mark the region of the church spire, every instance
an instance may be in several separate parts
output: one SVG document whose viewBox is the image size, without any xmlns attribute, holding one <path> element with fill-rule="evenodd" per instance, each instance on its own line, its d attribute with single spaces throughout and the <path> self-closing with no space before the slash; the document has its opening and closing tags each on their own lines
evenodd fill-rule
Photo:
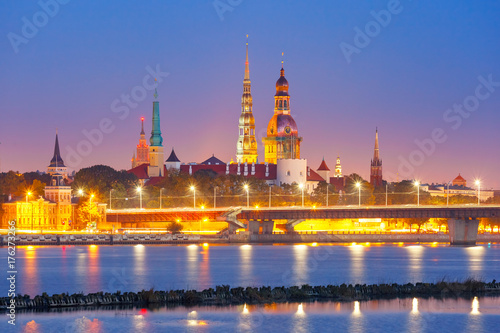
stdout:
<svg viewBox="0 0 500 333">
<path fill-rule="evenodd" d="M 238 163 L 257 163 L 257 143 L 255 139 L 255 121 L 252 110 L 253 104 L 251 93 L 251 85 L 249 69 L 248 40 L 248 36 L 247 34 L 246 49 L 245 71 L 243 83 L 243 94 L 241 100 L 241 113 L 238 126 L 239 134 L 237 145 L 237 153 L 236 155 Z"/>
<path fill-rule="evenodd" d="M 245 73 L 244 80 L 250 80 L 249 67 L 248 49 L 248 35 L 247 33 L 246 52 L 246 56 L 245 69 Z"/>
<path fill-rule="evenodd" d="M 141 136 L 144 135 L 145 135 L 144 128 L 144 117 L 141 117 L 141 133 L 140 131 Z"/>
<path fill-rule="evenodd" d="M 376 161 L 380 160 L 379 159 L 379 149 L 378 132 L 378 128 L 376 128 L 375 144 L 374 151 L 374 156 L 373 160 Z"/>
<path fill-rule="evenodd" d="M 53 167 L 65 167 L 64 163 L 60 155 L 60 149 L 59 147 L 58 134 L 56 129 L 56 134 L 54 152 L 53 157 L 50 163 L 50 166 Z"/>
</svg>

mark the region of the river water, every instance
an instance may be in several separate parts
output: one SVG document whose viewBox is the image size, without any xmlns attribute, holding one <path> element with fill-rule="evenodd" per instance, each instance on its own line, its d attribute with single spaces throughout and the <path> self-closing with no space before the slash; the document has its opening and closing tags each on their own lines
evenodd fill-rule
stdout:
<svg viewBox="0 0 500 333">
<path fill-rule="evenodd" d="M 273 286 L 381 283 L 434 282 L 444 279 L 454 281 L 472 277 L 487 281 L 500 278 L 500 244 L 483 244 L 472 247 L 453 247 L 443 244 L 363 244 L 336 245 L 311 244 L 289 245 L 259 245 L 115 246 L 102 246 L 18 247 L 16 257 L 18 272 L 16 284 L 17 292 L 34 296 L 43 292 L 56 293 L 135 291 L 153 288 L 159 290 L 182 289 L 204 289 L 224 284 L 232 286 Z M 437 330 L 453 332 L 497 332 L 500 325 L 500 299 L 492 296 L 466 299 L 403 299 L 356 302 L 293 303 L 258 306 L 211 307 L 110 310 L 81 310 L 64 312 L 36 313 L 29 312 L 19 313 L 17 331 L 34 332 L 62 331 L 101 332 L 121 331 L 126 332 L 235 332 L 266 332 L 283 331 L 310 332 L 343 331 L 349 332 L 388 331 L 433 332 Z M 9 290 L 6 278 L 0 281 L 1 290 Z M 6 248 L 1 248 L 2 258 L 7 257 Z M 4 319 L 0 324 L 0 331 L 7 324 Z"/>
</svg>

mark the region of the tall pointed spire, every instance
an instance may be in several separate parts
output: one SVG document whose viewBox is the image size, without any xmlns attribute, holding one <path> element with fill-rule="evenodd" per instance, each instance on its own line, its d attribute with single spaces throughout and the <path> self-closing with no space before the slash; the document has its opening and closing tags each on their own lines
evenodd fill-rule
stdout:
<svg viewBox="0 0 500 333">
<path fill-rule="evenodd" d="M 237 152 L 236 156 L 239 163 L 255 163 L 257 160 L 257 143 L 255 139 L 255 121 L 252 110 L 253 103 L 251 93 L 251 84 L 249 70 L 248 39 L 248 36 L 247 34 L 246 49 L 245 71 L 243 83 L 243 94 L 241 100 L 241 113 L 238 126 L 239 132 L 237 147 Z"/>
<path fill-rule="evenodd" d="M 55 141 L 54 154 L 52 159 L 50 163 L 50 167 L 65 167 L 64 163 L 61 157 L 60 152 L 58 137 L 58 132 L 56 128 L 56 136 Z"/>
<path fill-rule="evenodd" d="M 247 34 L 246 51 L 246 56 L 245 69 L 245 73 L 244 80 L 250 80 L 249 67 L 248 47 L 248 34 Z"/>
<path fill-rule="evenodd" d="M 375 144 L 374 151 L 374 161 L 380 160 L 379 159 L 379 149 L 378 132 L 378 128 L 376 128 Z"/>
<path fill-rule="evenodd" d="M 141 130 L 140 134 L 142 135 L 145 135 L 144 128 L 144 117 L 141 117 Z"/>
</svg>

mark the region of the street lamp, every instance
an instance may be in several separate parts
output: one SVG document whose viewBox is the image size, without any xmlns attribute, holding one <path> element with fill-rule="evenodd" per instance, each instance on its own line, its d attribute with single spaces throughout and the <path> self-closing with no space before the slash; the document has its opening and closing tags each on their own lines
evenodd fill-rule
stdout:
<svg viewBox="0 0 500 333">
<path fill-rule="evenodd" d="M 415 181 L 414 184 L 417 188 L 417 206 L 419 206 L 419 195 L 420 183 L 417 181 Z"/>
<path fill-rule="evenodd" d="M 304 184 L 302 183 L 300 184 L 299 185 L 300 190 L 301 188 L 302 194 L 302 207 L 304 207 Z"/>
<path fill-rule="evenodd" d="M 477 187 L 478 199 L 478 205 L 480 205 L 480 180 L 476 180 L 475 183 Z"/>
<path fill-rule="evenodd" d="M 83 193 L 83 189 L 79 189 L 78 192 L 78 193 L 80 197 L 83 196 L 84 192 Z"/>
<path fill-rule="evenodd" d="M 328 184 L 327 182 L 326 189 L 326 207 L 328 207 L 329 203 L 329 191 Z"/>
<path fill-rule="evenodd" d="M 356 186 L 358 189 L 358 205 L 360 208 L 361 204 L 361 184 L 362 183 L 358 182 L 357 181 Z"/>
<path fill-rule="evenodd" d="M 272 190 L 272 186 L 270 183 L 269 188 L 269 207 L 270 209 L 272 205 L 270 204 L 272 204 L 271 199 Z"/>
<path fill-rule="evenodd" d="M 247 184 L 245 184 L 244 187 L 245 190 L 247 195 L 247 208 L 249 208 L 249 185 Z"/>
<path fill-rule="evenodd" d="M 112 195 L 111 197 L 112 191 L 115 189 L 110 189 L 110 195 L 109 199 L 110 203 L 109 207 L 111 207 L 108 209 L 112 210 Z"/>
<path fill-rule="evenodd" d="M 214 186 L 214 208 L 216 208 L 216 192 L 217 186 Z"/>
<path fill-rule="evenodd" d="M 90 200 L 89 218 L 90 222 L 90 228 L 92 225 L 92 212 L 91 214 L 92 210 L 92 199 L 94 196 L 94 194 L 91 194 L 89 201 Z"/>
<path fill-rule="evenodd" d="M 32 202 L 31 209 L 32 212 L 31 216 L 32 214 L 31 221 L 31 231 L 33 231 L 33 213 L 34 207 Z M 29 190 L 26 195 L 26 203 L 28 203 L 28 197 L 32 195 L 32 194 Z"/>
<path fill-rule="evenodd" d="M 448 182 L 447 185 L 447 207 L 449 204 L 449 196 L 450 192 L 449 190 L 450 182 Z"/>
<path fill-rule="evenodd" d="M 142 209 L 142 187 L 138 186 L 140 187 L 137 187 L 137 192 L 139 193 L 140 197 L 140 209 Z"/>
<path fill-rule="evenodd" d="M 160 191 L 160 209 L 162 209 L 162 192 L 164 189 L 165 188 L 161 188 Z"/>
<path fill-rule="evenodd" d="M 192 192 L 193 190 L 193 207 L 195 210 L 196 206 L 196 190 L 195 186 L 191 186 L 190 189 Z"/>
</svg>

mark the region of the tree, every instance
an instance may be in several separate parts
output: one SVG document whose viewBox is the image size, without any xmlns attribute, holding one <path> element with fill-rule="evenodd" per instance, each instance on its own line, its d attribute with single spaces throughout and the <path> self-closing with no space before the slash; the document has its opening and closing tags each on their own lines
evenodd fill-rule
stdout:
<svg viewBox="0 0 500 333">
<path fill-rule="evenodd" d="M 101 214 L 98 209 L 96 202 L 89 199 L 89 200 L 81 203 L 77 210 L 78 221 L 74 221 L 76 222 L 74 226 L 75 229 L 93 228 L 95 229 L 97 221 L 101 218 Z"/>
<path fill-rule="evenodd" d="M 182 224 L 178 222 L 173 221 L 168 224 L 166 229 L 171 232 L 173 233 L 171 234 L 176 234 L 180 233 L 183 229 L 184 228 Z"/>
<path fill-rule="evenodd" d="M 428 222 L 428 219 L 426 218 L 407 218 L 408 222 L 410 225 L 410 230 L 411 232 L 411 227 L 414 223 L 415 224 L 418 226 L 418 231 L 416 232 L 420 233 L 421 226 Z"/>
</svg>

